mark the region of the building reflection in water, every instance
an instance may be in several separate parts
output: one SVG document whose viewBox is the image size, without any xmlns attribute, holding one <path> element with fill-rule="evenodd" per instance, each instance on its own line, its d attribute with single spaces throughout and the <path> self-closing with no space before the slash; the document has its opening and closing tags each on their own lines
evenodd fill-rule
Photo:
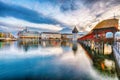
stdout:
<svg viewBox="0 0 120 80">
<path fill-rule="evenodd" d="M 29 51 L 31 49 L 38 49 L 40 47 L 46 48 L 49 47 L 64 47 L 62 48 L 69 46 L 67 47 L 72 47 L 73 46 L 72 42 L 66 41 L 52 40 L 48 40 L 44 41 L 34 40 L 36 39 L 32 40 L 27 39 L 25 40 L 19 40 L 18 43 L 18 47 L 24 49 L 24 51 Z M 78 43 L 74 44 L 74 47 L 76 47 L 76 44 Z"/>
<path fill-rule="evenodd" d="M 10 46 L 14 44 L 14 42 L 8 41 L 6 42 L 0 42 L 0 49 L 4 49 L 5 47 L 5 49 L 10 48 Z"/>
<path fill-rule="evenodd" d="M 58 40 L 59 41 L 55 40 L 47 40 L 45 41 L 39 41 L 41 42 L 41 46 L 44 47 L 60 47 L 61 45 L 60 41 Z"/>
<path fill-rule="evenodd" d="M 78 53 L 77 52 L 78 46 L 77 45 L 78 43 L 77 42 L 73 42 L 72 49 L 74 54 Z"/>
<path fill-rule="evenodd" d="M 97 69 L 103 71 L 108 72 L 109 70 L 109 73 L 111 68 L 111 72 L 115 73 L 113 72 L 115 72 L 115 65 L 114 60 L 112 56 L 112 50 L 111 45 L 107 43 L 105 44 L 104 45 L 104 50 L 102 44 L 104 43 L 97 44 L 99 43 L 95 43 L 95 44 L 101 46 L 99 47 L 96 46 L 93 50 L 89 51 L 88 52 L 89 55 L 92 56 L 93 64 L 96 68 L 99 68 Z M 34 40 L 36 39 L 32 40 L 26 39 L 27 40 L 22 40 L 18 41 L 17 45 L 18 47 L 19 48 L 20 48 L 27 52 L 28 51 L 32 49 L 32 50 L 34 49 L 38 49 L 40 47 L 46 48 L 49 47 L 62 47 L 67 49 L 69 49 L 65 47 L 71 47 L 71 50 L 72 48 L 74 54 L 78 53 L 77 52 L 78 47 L 77 44 L 79 43 L 75 42 L 72 42 L 74 43 L 67 41 L 52 41 L 54 40 L 50 41 L 44 41 Z M 13 45 L 13 42 L 1 42 L 0 45 L 1 49 L 2 48 L 6 47 L 5 48 L 9 47 L 8 48 L 12 45 Z M 108 65 L 110 66 L 107 66 Z"/>
<path fill-rule="evenodd" d="M 103 50 L 103 46 L 101 47 L 97 47 L 93 50 L 95 51 L 91 51 L 92 53 L 89 52 L 88 54 L 91 56 L 93 57 L 91 58 L 93 62 L 94 67 L 100 72 L 102 72 L 104 74 L 115 75 L 115 63 L 113 57 L 112 59 L 112 54 L 111 45 L 109 44 L 104 44 L 104 48 Z M 18 43 L 18 47 L 24 49 L 24 51 L 28 51 L 32 49 L 38 49 L 39 47 L 48 48 L 53 47 L 51 48 L 56 47 L 63 47 L 63 48 L 67 47 L 71 47 L 71 50 L 72 48 L 74 54 L 76 54 L 78 49 L 77 42 L 73 42 L 72 44 L 72 42 L 64 41 L 57 41 L 53 40 L 49 41 L 51 40 L 47 41 L 31 40 L 20 40 Z M 99 43 L 95 43 L 96 45 L 103 45 L 102 43 L 98 44 Z"/>
<path fill-rule="evenodd" d="M 33 40 L 29 39 L 25 39 L 23 40 L 19 40 L 18 43 L 18 47 L 24 49 L 24 51 L 28 51 L 30 49 L 35 49 L 39 47 L 39 45 L 40 45 L 42 44 L 38 41 L 40 40 L 35 39 Z"/>
<path fill-rule="evenodd" d="M 112 45 L 110 43 L 106 43 L 100 42 L 101 43 L 96 42 L 95 41 L 93 46 L 92 44 L 92 48 L 87 46 L 86 48 L 86 46 L 82 44 L 83 48 L 88 52 L 86 54 L 91 56 L 91 60 L 93 61 L 93 65 L 98 72 L 104 75 L 108 75 L 114 77 L 116 76 L 116 67 L 117 67 L 115 63 L 114 56 L 113 58 Z"/>
<path fill-rule="evenodd" d="M 52 77 L 56 77 L 55 75 L 59 75 L 57 77 L 61 76 L 59 77 L 63 80 L 63 76 L 65 76 L 65 78 L 69 76 L 69 79 L 65 79 L 68 80 L 78 80 L 82 78 L 80 77 L 83 77 L 82 80 L 95 80 L 99 79 L 100 80 L 105 80 L 106 78 L 107 77 L 114 78 L 112 79 L 116 78 L 115 80 L 117 80 L 116 76 L 116 67 L 115 62 L 112 55 L 111 45 L 108 43 L 102 44 L 104 43 L 93 43 L 95 44 L 92 49 L 88 48 L 84 48 L 86 47 L 84 45 L 80 46 L 77 42 L 65 41 L 51 40 L 47 41 L 40 41 L 36 39 L 32 40 L 30 39 L 28 39 L 24 40 L 20 40 L 16 42 L 1 42 L 2 46 L 1 48 L 10 47 L 12 48 L 9 49 L 9 52 L 3 51 L 1 49 L 1 53 L 5 53 L 4 52 L 6 53 L 4 57 L 3 54 L 1 54 L 1 58 L 4 58 L 3 60 L 1 59 L 0 65 L 2 65 L 3 69 L 0 70 L 1 71 L 1 75 L 6 77 L 6 76 L 10 75 L 7 72 L 7 71 L 11 73 L 16 74 L 19 78 L 20 74 L 17 74 L 18 73 L 21 71 L 21 76 L 26 77 L 26 75 L 29 75 L 29 77 L 35 77 L 34 76 L 38 77 L 40 76 L 43 78 L 39 80 L 41 80 L 45 77 L 44 76 L 42 76 L 43 72 L 47 73 L 45 75 L 46 78 L 47 77 L 52 75 Z M 11 58 L 12 61 L 5 64 L 4 61 L 5 58 L 7 53 L 8 53 L 8 57 L 6 58 Z M 10 46 L 14 45 L 16 46 L 12 47 Z M 97 47 L 98 44 L 101 47 Z M 26 74 L 27 71 L 31 71 L 27 73 Z M 95 79 L 92 79 L 92 77 L 94 78 L 95 76 Z M 17 68 L 16 66 L 17 64 L 18 66 Z M 15 67 L 11 67 L 11 66 L 15 66 Z M 34 74 L 38 74 L 39 75 L 36 75 Z M 24 57 L 25 59 L 25 60 L 23 59 Z M 6 70 L 6 73 L 3 73 L 5 72 Z M 90 77 L 90 78 L 87 77 L 91 76 Z M 14 44 L 16 43 L 17 45 Z M 27 53 L 29 54 L 24 54 Z M 15 72 L 13 71 L 16 70 Z M 70 72 L 72 71 L 73 73 Z M 17 49 L 18 47 L 18 51 Z M 12 59 L 13 57 L 13 61 Z M 54 68 L 54 72 L 53 70 Z M 96 77 L 97 74 L 97 78 Z"/>
</svg>

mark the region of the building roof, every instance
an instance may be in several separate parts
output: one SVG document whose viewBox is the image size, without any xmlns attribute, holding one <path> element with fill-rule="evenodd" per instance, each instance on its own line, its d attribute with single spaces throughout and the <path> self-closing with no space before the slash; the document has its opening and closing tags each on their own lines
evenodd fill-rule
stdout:
<svg viewBox="0 0 120 80">
<path fill-rule="evenodd" d="M 63 33 L 60 35 L 72 35 L 74 34 L 68 33 Z"/>
<path fill-rule="evenodd" d="M 99 29 L 108 28 L 115 27 L 117 30 L 119 25 L 118 22 L 120 20 L 113 18 L 115 19 L 110 19 L 104 20 L 96 25 L 89 33 L 80 38 L 82 41 L 82 39 L 86 39 L 87 36 L 92 35 L 92 34 L 95 29 Z M 90 39 L 89 36 L 88 38 Z M 91 39 L 92 39 L 92 38 L 91 37 Z"/>
<path fill-rule="evenodd" d="M 77 30 L 76 25 L 72 31 L 72 33 L 78 33 L 78 28 Z"/>
<path fill-rule="evenodd" d="M 21 34 L 23 35 L 28 34 L 41 34 L 39 32 L 35 31 L 28 31 L 27 28 L 23 30 L 18 32 L 18 35 L 22 35 Z"/>
<path fill-rule="evenodd" d="M 55 32 L 43 32 L 40 34 L 59 34 L 61 33 Z"/>
<path fill-rule="evenodd" d="M 93 29 L 97 29 L 106 28 L 114 27 L 118 29 L 118 21 L 120 20 L 113 18 L 115 19 L 110 19 L 104 20 L 96 25 Z"/>
</svg>

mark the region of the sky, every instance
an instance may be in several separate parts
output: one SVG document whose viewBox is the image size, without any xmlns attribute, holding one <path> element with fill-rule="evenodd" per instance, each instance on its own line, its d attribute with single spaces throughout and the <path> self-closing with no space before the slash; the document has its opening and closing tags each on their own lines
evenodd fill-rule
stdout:
<svg viewBox="0 0 120 80">
<path fill-rule="evenodd" d="M 115 15 L 119 20 L 120 16 L 120 0 L 0 0 L 0 31 L 17 32 L 22 30 L 26 27 L 30 28 L 28 29 L 35 30 L 41 32 L 49 31 L 54 32 L 58 32 L 63 30 L 67 30 L 73 29 L 76 25 L 80 32 L 88 32 L 98 23 L 103 20 L 113 18 L 114 16 Z"/>
</svg>

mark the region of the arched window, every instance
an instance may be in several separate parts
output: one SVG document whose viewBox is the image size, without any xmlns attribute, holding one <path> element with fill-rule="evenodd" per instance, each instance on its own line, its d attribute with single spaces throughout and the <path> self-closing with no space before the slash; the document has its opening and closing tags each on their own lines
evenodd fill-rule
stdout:
<svg viewBox="0 0 120 80">
<path fill-rule="evenodd" d="M 118 40 L 120 39 L 120 32 L 116 32 L 115 35 L 115 39 Z"/>
<path fill-rule="evenodd" d="M 113 33 L 111 32 L 107 32 L 106 34 L 106 38 L 113 38 Z"/>
</svg>

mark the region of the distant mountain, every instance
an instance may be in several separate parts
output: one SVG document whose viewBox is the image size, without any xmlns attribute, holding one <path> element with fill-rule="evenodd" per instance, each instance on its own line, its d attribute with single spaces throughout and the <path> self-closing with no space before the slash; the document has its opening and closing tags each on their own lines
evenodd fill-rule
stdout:
<svg viewBox="0 0 120 80">
<path fill-rule="evenodd" d="M 3 32 L 3 30 L 0 30 L 0 32 Z"/>
<path fill-rule="evenodd" d="M 77 34 L 81 37 L 87 34 L 89 32 L 80 32 Z"/>
<path fill-rule="evenodd" d="M 63 33 L 72 33 L 72 29 L 71 29 L 67 27 L 68 28 L 64 28 L 60 31 L 58 32 Z"/>
<path fill-rule="evenodd" d="M 63 28 L 60 32 L 60 33 L 64 33 L 69 34 L 67 33 L 71 34 L 72 33 L 72 29 L 68 28 Z M 78 32 L 79 37 L 80 36 L 83 36 L 87 34 L 89 32 Z"/>
</svg>

